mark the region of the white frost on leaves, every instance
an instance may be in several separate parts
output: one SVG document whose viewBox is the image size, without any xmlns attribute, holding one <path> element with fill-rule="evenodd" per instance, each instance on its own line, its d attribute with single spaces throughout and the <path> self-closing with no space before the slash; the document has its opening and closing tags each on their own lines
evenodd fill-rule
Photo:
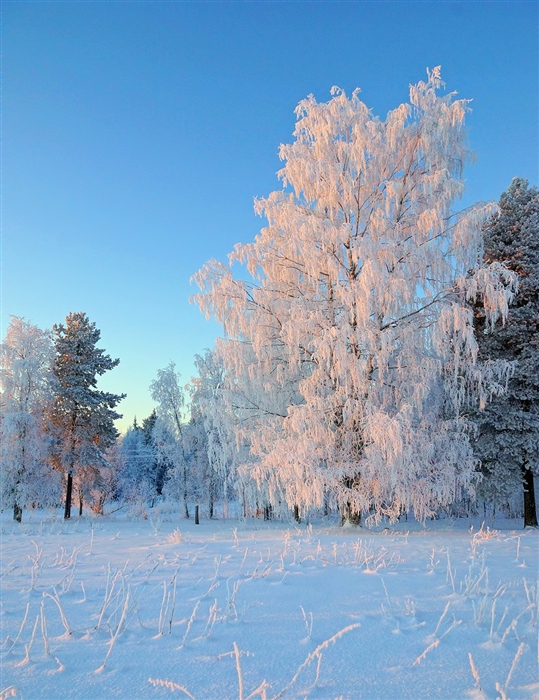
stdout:
<svg viewBox="0 0 539 700">
<path fill-rule="evenodd" d="M 47 452 L 49 448 L 45 410 L 52 397 L 52 367 L 53 349 L 50 332 L 44 331 L 19 317 L 13 317 L 6 333 L 5 342 L 1 345 L 0 396 L 0 440 L 1 444 L 0 461 L 2 473 L 0 495 L 2 507 L 12 508 L 16 504 L 21 508 L 35 501 L 46 504 L 56 501 L 59 490 L 59 481 L 47 462 Z"/>
<path fill-rule="evenodd" d="M 507 314 L 507 306 L 516 288 L 515 276 L 500 264 L 482 267 L 481 224 L 494 208 L 482 205 L 456 215 L 451 207 L 464 191 L 462 172 L 469 155 L 464 130 L 467 101 L 438 95 L 441 71 L 437 68 L 410 90 L 410 102 L 390 112 L 384 122 L 372 114 L 355 91 L 351 97 L 336 88 L 330 101 L 319 104 L 312 95 L 298 104 L 294 143 L 280 146 L 282 190 L 255 201 L 255 211 L 269 222 L 251 244 L 237 244 L 226 265 L 212 260 L 194 277 L 202 292 L 194 297 L 203 312 L 223 323 L 226 338 L 217 346 L 227 381 L 221 404 L 233 417 L 237 443 L 245 452 L 239 474 L 254 478 L 272 500 L 305 507 L 329 503 L 396 518 L 403 509 L 412 509 L 420 519 L 454 500 L 469 485 L 475 465 L 461 418 L 463 407 L 477 394 L 483 404 L 489 391 L 478 364 L 469 300 L 482 300 L 491 323 Z M 232 264 L 244 264 L 252 279 L 243 282 L 232 275 Z"/>
</svg>

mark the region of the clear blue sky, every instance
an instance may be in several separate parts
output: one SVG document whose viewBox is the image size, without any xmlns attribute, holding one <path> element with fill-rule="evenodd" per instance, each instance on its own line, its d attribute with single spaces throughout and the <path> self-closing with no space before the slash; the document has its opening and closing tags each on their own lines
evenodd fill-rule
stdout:
<svg viewBox="0 0 539 700">
<path fill-rule="evenodd" d="M 11 314 L 22 316 L 44 328 L 63 321 L 69 311 L 85 311 L 102 333 L 101 347 L 122 361 L 100 384 L 106 389 L 129 394 L 119 408 L 126 415 L 119 428 L 148 415 L 153 406 L 147 389 L 157 370 L 174 359 L 186 382 L 193 373 L 192 355 L 212 346 L 220 328 L 189 304 L 190 278 L 211 256 L 222 260 L 237 241 L 249 242 L 264 223 L 254 216 L 252 200 L 277 188 L 278 145 L 291 140 L 296 103 L 310 93 L 325 101 L 333 84 L 349 92 L 359 85 L 364 102 L 380 116 L 407 99 L 409 84 L 425 78 L 425 68 L 440 65 L 448 89 L 473 100 L 468 125 L 477 163 L 468 169 L 466 202 L 497 199 L 516 174 L 537 185 L 538 127 L 538 2 L 309 2 L 12 2 L 5 0 L 2 4 L 3 42 L 3 240 L 2 337 Z"/>
</svg>

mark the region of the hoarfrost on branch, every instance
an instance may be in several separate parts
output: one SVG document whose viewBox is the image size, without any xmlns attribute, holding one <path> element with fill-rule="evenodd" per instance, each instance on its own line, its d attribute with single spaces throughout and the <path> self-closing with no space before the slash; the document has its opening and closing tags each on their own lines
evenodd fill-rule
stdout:
<svg viewBox="0 0 539 700">
<path fill-rule="evenodd" d="M 328 503 L 348 513 L 372 513 L 375 520 L 411 509 L 422 519 L 455 499 L 471 482 L 474 466 L 462 412 L 475 396 L 482 404 L 489 398 L 478 363 L 469 299 L 482 300 L 491 323 L 507 314 L 507 306 L 516 288 L 516 276 L 499 263 L 482 266 L 481 225 L 495 205 L 478 205 L 456 214 L 452 206 L 464 190 L 462 172 L 469 155 L 463 124 L 468 102 L 449 94 L 440 97 L 440 69 L 428 72 L 428 80 L 410 88 L 410 102 L 390 112 L 384 121 L 373 115 L 354 90 L 350 98 L 337 87 L 328 103 L 318 103 L 312 95 L 298 104 L 294 143 L 280 146 L 282 189 L 256 201 L 254 210 L 268 221 L 252 243 L 236 245 L 227 265 L 211 260 L 194 277 L 202 291 L 194 297 L 203 312 L 222 322 L 226 337 L 217 347 L 227 373 L 229 405 L 235 412 L 237 443 L 250 447 L 241 469 L 269 491 L 269 498 L 304 508 Z M 247 281 L 236 280 L 231 269 L 238 262 L 251 274 Z"/>
</svg>

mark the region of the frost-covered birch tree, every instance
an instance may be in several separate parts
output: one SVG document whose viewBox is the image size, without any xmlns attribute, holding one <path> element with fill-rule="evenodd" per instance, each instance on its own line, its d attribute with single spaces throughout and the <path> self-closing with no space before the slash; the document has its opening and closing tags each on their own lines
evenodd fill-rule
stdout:
<svg viewBox="0 0 539 700">
<path fill-rule="evenodd" d="M 210 518 L 212 518 L 215 500 L 224 500 L 226 505 L 230 496 L 234 497 L 237 487 L 241 495 L 241 486 L 236 479 L 236 469 L 240 455 L 245 452 L 238 443 L 237 438 L 239 434 L 236 429 L 238 421 L 235 398 L 231 389 L 231 383 L 227 380 L 222 360 L 217 348 L 213 350 L 206 349 L 201 355 L 195 355 L 194 363 L 199 375 L 191 379 L 189 386 L 192 421 L 204 430 L 204 438 L 199 437 L 199 451 L 201 441 L 206 453 L 208 483 L 207 487 Z"/>
<path fill-rule="evenodd" d="M 0 396 L 0 426 L 1 498 L 2 506 L 13 507 L 13 518 L 20 523 L 24 507 L 33 502 L 45 505 L 55 500 L 59 494 L 59 483 L 48 463 L 47 454 L 49 446 L 45 423 L 45 409 L 52 396 L 51 386 L 53 349 L 50 332 L 43 330 L 19 317 L 13 317 L 7 331 L 5 340 L 1 347 Z"/>
<path fill-rule="evenodd" d="M 188 467 L 185 449 L 182 421 L 182 412 L 185 402 L 185 393 L 181 383 L 181 378 L 175 367 L 175 363 L 171 362 L 165 368 L 158 370 L 157 377 L 150 385 L 150 393 L 157 406 L 156 412 L 157 416 L 152 433 L 152 437 L 157 454 L 158 460 L 166 461 L 170 466 L 168 475 L 167 490 L 176 496 L 180 496 L 184 506 L 185 517 L 190 518 L 188 503 Z"/>
<path fill-rule="evenodd" d="M 463 169 L 469 156 L 464 127 L 467 101 L 444 95 L 438 67 L 410 90 L 410 101 L 389 112 L 385 120 L 377 118 L 360 99 L 358 89 L 349 97 L 336 87 L 328 103 L 318 103 L 312 95 L 298 104 L 294 143 L 280 146 L 282 190 L 255 202 L 255 210 L 269 222 L 252 243 L 236 245 L 227 265 L 212 260 L 194 277 L 202 291 L 195 298 L 203 312 L 214 315 L 224 326 L 223 358 L 229 381 L 250 385 L 243 408 L 251 414 L 248 432 L 252 463 L 245 466 L 271 496 L 302 507 L 321 506 L 326 499 L 355 522 L 361 513 L 393 518 L 411 508 L 421 520 L 452 501 L 470 484 L 475 464 L 460 411 L 473 395 L 484 403 L 487 393 L 479 366 L 468 299 L 478 298 L 484 303 L 490 323 L 506 316 L 515 278 L 500 262 L 482 267 L 481 225 L 494 206 L 475 206 L 457 214 L 453 206 L 464 190 Z M 251 277 L 244 281 L 234 278 L 232 265 L 244 264 Z"/>
</svg>

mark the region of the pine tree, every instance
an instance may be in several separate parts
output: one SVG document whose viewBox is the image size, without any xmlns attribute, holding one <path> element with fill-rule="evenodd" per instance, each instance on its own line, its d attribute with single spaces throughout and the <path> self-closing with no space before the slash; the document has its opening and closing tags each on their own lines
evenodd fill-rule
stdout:
<svg viewBox="0 0 539 700">
<path fill-rule="evenodd" d="M 100 391 L 97 387 L 97 378 L 118 365 L 119 359 L 114 360 L 101 349 L 96 347 L 101 333 L 83 312 L 69 313 L 64 324 L 53 325 L 54 344 L 56 353 L 54 368 L 57 384 L 50 415 L 55 444 L 55 465 L 66 478 L 64 519 L 70 518 L 74 478 L 79 479 L 79 492 L 82 500 L 85 485 L 88 491 L 104 489 L 105 483 L 100 477 L 100 466 L 106 465 L 104 453 L 119 436 L 113 422 L 122 416 L 113 409 L 126 396 Z M 97 501 L 102 504 L 102 498 Z"/>
<path fill-rule="evenodd" d="M 538 526 L 534 490 L 534 475 L 539 467 L 539 193 L 536 187 L 529 188 L 527 180 L 514 178 L 507 191 L 501 195 L 498 212 L 484 226 L 484 255 L 487 262 L 501 262 L 519 275 L 519 289 L 503 326 L 499 321 L 493 328 L 487 321 L 483 310 L 476 309 L 475 324 L 481 359 L 485 361 L 503 359 L 516 362 L 514 374 L 509 380 L 507 393 L 492 400 L 478 417 L 478 435 L 475 445 L 475 450 L 482 463 L 484 481 L 480 488 L 487 499 L 503 501 L 518 489 L 523 491 L 525 525 Z"/>
</svg>

